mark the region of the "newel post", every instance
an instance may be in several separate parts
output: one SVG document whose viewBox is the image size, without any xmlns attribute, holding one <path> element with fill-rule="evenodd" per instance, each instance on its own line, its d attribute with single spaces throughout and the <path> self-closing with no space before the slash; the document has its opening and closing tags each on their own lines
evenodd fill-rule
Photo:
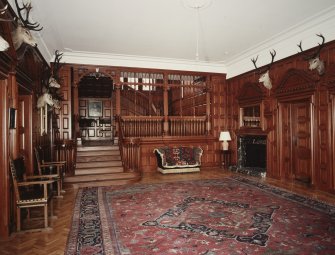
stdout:
<svg viewBox="0 0 335 255">
<path fill-rule="evenodd" d="M 169 133 L 169 127 L 168 120 L 169 122 L 168 115 L 169 111 L 168 106 L 168 77 L 166 73 L 164 76 L 163 99 L 164 105 L 164 118 L 163 129 L 163 133 L 164 135 L 168 135 Z"/>
<path fill-rule="evenodd" d="M 210 112 L 211 100 L 211 89 L 212 88 L 208 87 L 208 83 L 207 86 L 205 90 L 206 94 L 206 134 L 210 134 L 211 128 Z"/>
</svg>

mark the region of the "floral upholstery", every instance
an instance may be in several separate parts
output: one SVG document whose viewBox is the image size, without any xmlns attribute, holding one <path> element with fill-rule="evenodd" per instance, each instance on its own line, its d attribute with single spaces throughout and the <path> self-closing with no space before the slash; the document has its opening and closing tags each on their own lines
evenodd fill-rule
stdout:
<svg viewBox="0 0 335 255">
<path fill-rule="evenodd" d="M 158 162 L 158 167 L 162 168 L 195 167 L 200 166 L 201 164 L 201 158 L 203 151 L 200 147 L 191 147 L 181 146 L 179 147 L 166 147 L 156 148 L 154 151 L 156 154 Z"/>
</svg>

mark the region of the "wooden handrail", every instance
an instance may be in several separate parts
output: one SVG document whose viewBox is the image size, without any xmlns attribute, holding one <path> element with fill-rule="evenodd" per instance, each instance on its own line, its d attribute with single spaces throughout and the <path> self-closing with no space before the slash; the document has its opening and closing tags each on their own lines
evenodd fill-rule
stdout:
<svg viewBox="0 0 335 255">
<path fill-rule="evenodd" d="M 65 174 L 69 176 L 73 176 L 75 171 L 76 163 L 76 155 L 77 151 L 76 140 L 59 140 L 55 142 L 56 161 L 65 161 Z"/>
</svg>

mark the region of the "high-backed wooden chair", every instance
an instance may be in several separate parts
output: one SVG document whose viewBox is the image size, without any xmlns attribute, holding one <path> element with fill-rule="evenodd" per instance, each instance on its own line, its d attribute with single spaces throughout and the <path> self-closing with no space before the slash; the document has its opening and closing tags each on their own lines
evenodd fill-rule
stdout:
<svg viewBox="0 0 335 255">
<path fill-rule="evenodd" d="M 21 209 L 26 208 L 43 207 L 44 211 L 44 229 L 49 229 L 48 220 L 48 207 L 50 207 L 51 216 L 53 216 L 52 188 L 52 183 L 54 183 L 54 180 L 43 180 L 41 176 L 31 176 L 27 177 L 27 180 L 18 180 L 17 170 L 14 161 L 9 157 L 10 168 L 13 184 L 15 196 L 16 207 L 17 227 L 17 232 L 21 231 Z M 23 163 L 23 159 L 16 159 L 22 161 Z M 22 169 L 20 169 L 21 173 L 22 175 Z"/>
<path fill-rule="evenodd" d="M 55 180 L 57 181 L 57 197 L 61 198 L 62 196 L 61 194 L 62 190 L 63 176 L 65 164 L 66 163 L 65 161 L 51 162 L 47 162 L 42 159 L 41 159 L 38 147 L 34 147 L 35 155 L 36 158 L 38 171 L 39 175 L 42 175 L 51 177 Z"/>
</svg>

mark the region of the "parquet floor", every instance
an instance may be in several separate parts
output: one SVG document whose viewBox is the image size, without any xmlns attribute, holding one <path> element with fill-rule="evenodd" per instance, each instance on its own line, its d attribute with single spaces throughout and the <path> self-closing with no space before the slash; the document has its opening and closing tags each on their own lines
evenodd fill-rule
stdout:
<svg viewBox="0 0 335 255">
<path fill-rule="evenodd" d="M 0 254 L 9 255 L 59 255 L 64 254 L 67 238 L 72 217 L 72 212 L 77 190 L 71 186 L 67 186 L 63 199 L 58 199 L 54 201 L 54 208 L 55 214 L 59 218 L 52 220 L 52 224 L 53 230 L 44 232 L 26 233 L 15 233 L 10 236 L 8 240 L 0 241 Z M 219 168 L 210 170 L 206 169 L 198 173 L 181 174 L 163 175 L 159 173 L 145 174 L 140 183 L 152 183 L 178 181 L 205 179 L 218 179 L 235 174 Z M 302 186 L 292 183 L 276 181 L 267 179 L 266 182 L 279 187 L 285 188 L 294 192 L 312 197 L 316 199 L 322 200 L 335 205 L 335 195 L 332 195 L 321 192 L 312 191 Z"/>
</svg>

